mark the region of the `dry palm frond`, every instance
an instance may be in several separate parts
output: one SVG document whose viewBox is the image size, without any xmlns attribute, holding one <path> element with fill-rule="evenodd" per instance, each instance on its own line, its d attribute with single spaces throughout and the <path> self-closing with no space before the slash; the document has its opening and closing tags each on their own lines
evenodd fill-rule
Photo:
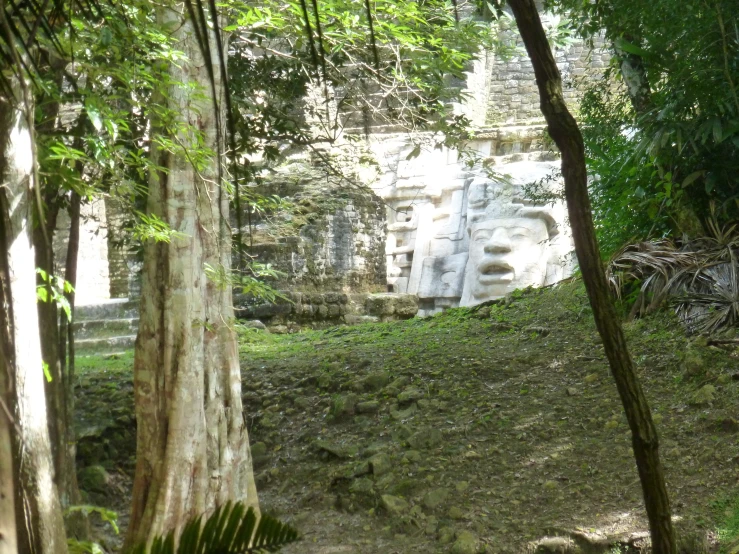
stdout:
<svg viewBox="0 0 739 554">
<path fill-rule="evenodd" d="M 608 264 L 607 275 L 614 293 L 621 299 L 624 290 L 630 285 L 639 284 L 639 295 L 631 315 L 636 316 L 650 311 L 669 298 L 675 307 L 676 312 L 692 332 L 713 332 L 725 327 L 739 325 L 739 266 L 736 261 L 739 250 L 739 232 L 736 224 L 720 227 L 714 217 L 707 223 L 710 235 L 686 242 L 679 246 L 669 240 L 660 240 L 629 245 L 617 253 Z"/>
<path fill-rule="evenodd" d="M 608 266 L 607 275 L 613 289 L 619 297 L 626 282 L 637 280 L 642 281 L 642 290 L 657 294 L 661 294 L 664 287 L 677 270 L 692 265 L 698 260 L 694 252 L 679 250 L 672 241 L 665 239 L 659 241 L 645 242 L 627 246 L 615 254 Z"/>
<path fill-rule="evenodd" d="M 736 263 L 724 263 L 715 265 L 702 271 L 701 278 L 695 281 L 695 290 L 689 288 L 685 294 L 676 298 L 675 302 L 677 313 L 690 329 L 702 332 L 713 332 L 722 328 L 738 325 L 739 321 L 739 282 L 737 278 L 738 273 Z"/>
</svg>

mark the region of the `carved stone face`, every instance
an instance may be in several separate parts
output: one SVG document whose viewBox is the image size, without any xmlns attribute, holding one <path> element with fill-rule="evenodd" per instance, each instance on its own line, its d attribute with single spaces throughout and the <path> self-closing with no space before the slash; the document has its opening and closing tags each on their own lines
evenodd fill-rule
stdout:
<svg viewBox="0 0 739 554">
<path fill-rule="evenodd" d="M 474 305 L 489 300 L 501 297 L 515 289 L 543 285 L 546 279 L 547 265 L 547 243 L 549 236 L 547 225 L 543 219 L 531 217 L 510 217 L 485 220 L 472 224 L 470 231 L 470 248 L 463 305 Z"/>
</svg>

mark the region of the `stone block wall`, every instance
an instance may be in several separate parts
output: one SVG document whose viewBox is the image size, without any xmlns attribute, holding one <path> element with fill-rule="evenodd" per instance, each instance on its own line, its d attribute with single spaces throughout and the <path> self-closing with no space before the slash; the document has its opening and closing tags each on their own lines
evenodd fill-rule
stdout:
<svg viewBox="0 0 739 554">
<path fill-rule="evenodd" d="M 131 246 L 131 238 L 125 229 L 127 221 L 132 217 L 126 211 L 121 200 L 113 197 L 107 197 L 105 201 L 108 231 L 107 235 L 108 261 L 110 280 L 110 298 L 122 298 L 138 296 L 138 291 L 131 291 L 131 285 L 137 286 L 139 274 L 138 269 L 135 265 L 136 255 Z"/>
<path fill-rule="evenodd" d="M 543 117 L 540 112 L 538 91 L 535 80 L 534 71 L 513 20 L 505 18 L 500 21 L 500 32 L 510 43 L 515 44 L 515 54 L 509 58 L 497 57 L 485 67 L 488 74 L 487 114 L 486 126 L 511 125 L 525 125 L 542 121 Z M 610 63 L 611 55 L 602 39 L 595 40 L 592 48 L 577 38 L 572 44 L 562 48 L 554 48 L 553 52 L 563 80 L 564 95 L 570 109 L 575 111 L 582 95 L 584 82 L 600 78 L 605 67 Z M 559 17 L 543 14 L 542 21 L 545 27 L 555 27 L 559 21 Z"/>
<path fill-rule="evenodd" d="M 107 240 L 108 232 L 106 207 L 102 199 L 91 202 L 83 202 L 80 209 L 80 231 L 76 293 L 76 303 L 81 305 L 99 302 L 110 298 L 110 276 L 109 267 L 107 262 L 109 254 Z M 60 275 L 64 274 L 69 239 L 70 219 L 66 209 L 59 211 L 53 242 L 53 248 L 55 256 L 55 266 Z"/>
<path fill-rule="evenodd" d="M 364 150 L 348 154 L 355 160 L 336 159 L 333 164 L 348 175 L 358 167 L 357 160 L 369 155 L 377 161 L 376 175 L 359 180 L 370 184 L 374 192 L 354 189 L 349 180 L 318 168 L 310 153 L 302 152 L 272 173 L 259 192 L 289 200 L 292 206 L 277 213 L 253 215 L 251 228 L 242 230 L 249 253 L 257 262 L 268 263 L 284 276 L 270 283 L 274 288 L 308 294 L 365 294 L 389 291 L 414 295 L 420 292 L 425 258 L 451 258 L 466 253 L 468 239 L 463 229 L 464 211 L 471 175 L 456 151 L 431 149 L 414 158 L 406 157 L 413 148 L 402 135 L 393 135 L 394 126 L 374 127 Z M 464 87 L 467 100 L 454 108 L 468 116 L 477 130 L 469 145 L 488 163 L 504 173 L 508 163 L 541 162 L 558 158 L 545 135 L 533 70 L 511 17 L 492 22 L 516 49 L 508 58 L 485 51 L 467 69 L 465 83 L 450 81 L 450 86 Z M 117 199 L 106 198 L 91 216 L 90 256 L 81 252 L 80 276 L 95 281 L 77 288 L 102 299 L 137 296 L 140 284 L 138 278 L 140 265 L 134 252 L 121 241 L 128 215 Z M 599 78 L 611 58 L 602 41 L 595 41 L 595 49 L 578 40 L 554 52 L 564 79 L 565 97 L 574 111 L 583 91 L 577 82 Z M 309 315 L 318 322 L 354 315 L 369 316 L 368 308 L 353 312 L 347 307 L 351 301 L 332 301 L 295 303 L 302 312 L 276 313 L 268 317 L 304 318 Z M 435 300 L 435 307 L 454 306 L 457 298 Z M 556 28 L 558 17 L 543 15 L 545 26 Z M 361 118 L 354 122 L 346 122 L 360 134 L 365 130 Z M 452 262 L 437 265 L 449 273 Z M 395 317 L 389 313 L 370 317 Z M 382 306 L 386 300 L 372 300 Z M 64 242 L 63 229 L 58 242 Z"/>
<path fill-rule="evenodd" d="M 254 221 L 254 242 L 247 251 L 257 262 L 266 263 L 284 275 L 270 284 L 275 288 L 306 292 L 374 292 L 386 290 L 385 247 L 385 208 L 381 199 L 370 190 L 360 190 L 346 183 L 331 184 L 303 159 L 282 168 L 264 192 L 268 194 L 277 194 L 292 204 L 289 208 Z M 287 184 L 281 181 L 296 177 L 298 182 Z"/>
<path fill-rule="evenodd" d="M 287 332 L 305 327 L 318 328 L 340 324 L 355 324 L 369 322 L 390 321 L 414 317 L 418 311 L 418 299 L 415 295 L 384 293 L 295 292 L 282 290 L 282 297 L 275 302 L 269 303 L 257 298 L 241 295 L 234 295 L 235 314 L 238 319 L 250 321 L 257 320 L 277 332 Z"/>
</svg>

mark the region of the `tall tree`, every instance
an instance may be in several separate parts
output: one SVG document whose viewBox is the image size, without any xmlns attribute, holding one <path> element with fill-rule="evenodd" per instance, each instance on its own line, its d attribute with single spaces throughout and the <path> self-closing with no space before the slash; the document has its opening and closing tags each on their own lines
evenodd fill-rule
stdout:
<svg viewBox="0 0 739 554">
<path fill-rule="evenodd" d="M 3 402 L 0 422 L 4 470 L 11 462 L 13 483 L 14 517 L 3 509 L 0 514 L 0 531 L 15 535 L 18 552 L 41 554 L 63 553 L 67 551 L 61 508 L 53 477 L 53 467 L 46 414 L 38 315 L 36 309 L 35 263 L 32 236 L 35 162 L 33 139 L 33 107 L 31 93 L 22 71 L 21 57 L 8 33 L 3 33 L 15 63 L 8 73 L 16 76 L 3 79 L 3 93 L 0 99 L 0 178 L 3 184 L 0 190 L 0 335 L 0 369 L 4 374 L 0 382 L 0 398 Z M 12 551 L 12 545 L 0 540 L 0 550 Z M 8 26 L 3 12 L 0 18 L 6 31 Z M 7 459 L 8 445 L 12 452 L 12 460 Z M 3 499 L 3 508 L 9 507 L 9 499 Z"/>
<path fill-rule="evenodd" d="M 169 241 L 149 242 L 145 245 L 139 331 L 135 347 L 134 380 L 137 423 L 137 461 L 127 545 L 147 541 L 222 503 L 233 499 L 258 507 L 247 434 L 242 414 L 241 383 L 237 343 L 232 327 L 233 313 L 230 282 L 206 278 L 206 267 L 223 270 L 219 274 L 228 274 L 231 260 L 231 234 L 228 222 L 229 196 L 222 179 L 220 154 L 223 142 L 222 105 L 225 68 L 221 66 L 223 47 L 215 17 L 206 19 L 206 12 L 188 2 L 159 7 L 158 20 L 170 32 L 176 46 L 185 53 L 187 63 L 171 63 L 166 91 L 158 99 L 173 118 L 154 123 L 152 156 L 159 169 L 151 175 L 148 194 L 148 213 L 166 223 L 173 231 Z"/>
<path fill-rule="evenodd" d="M 568 211 L 578 260 L 595 319 L 632 434 L 632 444 L 643 492 L 651 532 L 652 550 L 655 554 L 673 554 L 677 552 L 669 500 L 658 450 L 658 437 L 646 397 L 642 389 L 626 344 L 625 337 L 611 298 L 600 256 L 589 202 L 583 139 L 577 124 L 564 102 L 561 77 L 542 26 L 534 0 L 510 0 L 510 5 L 534 69 L 541 102 L 541 109 L 548 126 L 548 132 L 560 150 Z"/>
</svg>

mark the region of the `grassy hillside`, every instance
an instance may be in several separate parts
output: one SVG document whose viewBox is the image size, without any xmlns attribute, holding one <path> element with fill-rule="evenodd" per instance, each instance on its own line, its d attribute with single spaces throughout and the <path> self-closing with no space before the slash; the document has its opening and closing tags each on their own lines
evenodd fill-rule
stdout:
<svg viewBox="0 0 739 554">
<path fill-rule="evenodd" d="M 429 319 L 338 328 L 292 335 L 272 335 L 253 329 L 240 330 L 245 402 L 262 507 L 294 523 L 306 538 L 289 552 L 311 553 L 444 552 L 521 552 L 540 537 L 559 535 L 599 551 L 643 547 L 646 528 L 639 482 L 630 450 L 630 436 L 581 284 L 568 283 L 555 288 L 522 293 L 501 304 L 477 309 L 456 309 Z M 670 313 L 663 313 L 627 325 L 627 336 L 661 433 L 663 458 L 684 552 L 705 552 L 721 535 L 727 545 L 738 532 L 739 425 L 736 421 L 739 377 L 734 350 L 708 346 L 705 339 L 687 337 Z M 80 426 L 97 421 L 99 428 L 81 441 L 82 464 L 103 463 L 124 476 L 132 470 L 130 404 L 130 356 L 115 360 L 87 359 L 81 373 Z M 99 400 L 113 393 L 114 403 Z"/>
</svg>

